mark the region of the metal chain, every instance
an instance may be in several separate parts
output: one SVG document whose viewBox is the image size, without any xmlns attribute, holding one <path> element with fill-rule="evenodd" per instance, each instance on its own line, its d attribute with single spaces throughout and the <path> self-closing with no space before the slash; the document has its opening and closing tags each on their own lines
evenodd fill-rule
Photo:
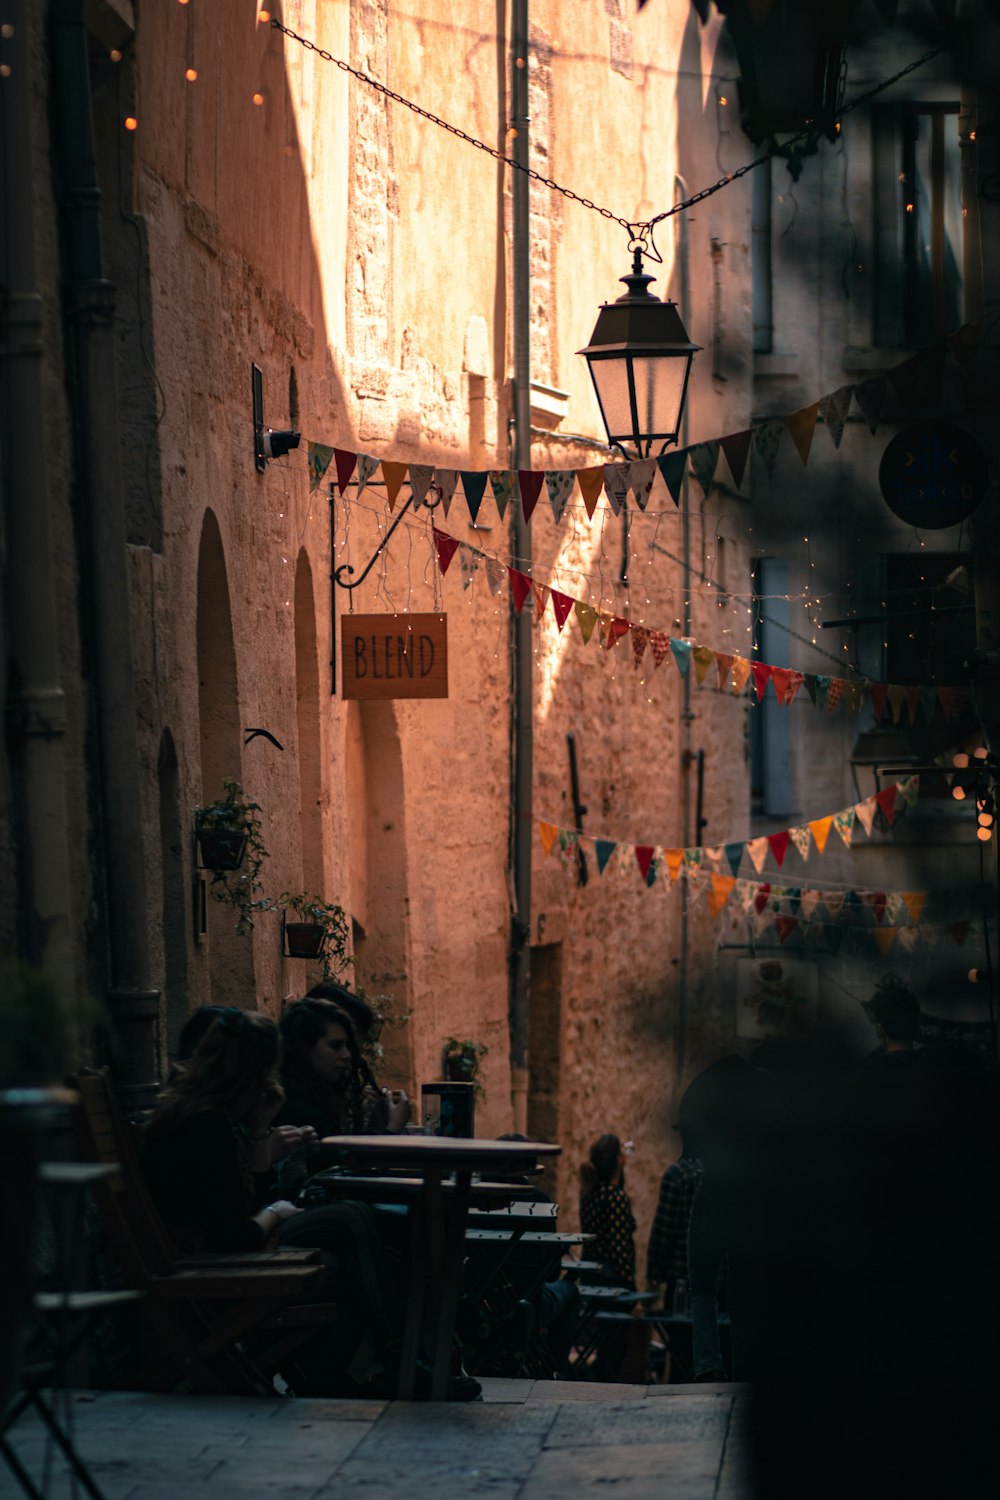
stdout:
<svg viewBox="0 0 1000 1500">
<path fill-rule="evenodd" d="M 486 154 L 496 161 L 525 174 L 528 178 L 619 225 L 628 232 L 631 241 L 651 242 L 651 231 L 657 224 L 696 205 L 770 160 L 778 153 L 770 151 L 752 160 L 649 220 L 636 222 L 629 220 L 543 175 L 432 113 L 314 43 L 273 17 L 270 24 L 276 30 L 382 95 Z M 839 112 L 841 117 L 864 104 L 940 54 L 942 49 L 936 47 L 844 106 Z M 812 140 L 815 144 L 822 132 L 808 126 L 784 144 L 780 154 L 784 156 L 800 142 Z"/>
</svg>

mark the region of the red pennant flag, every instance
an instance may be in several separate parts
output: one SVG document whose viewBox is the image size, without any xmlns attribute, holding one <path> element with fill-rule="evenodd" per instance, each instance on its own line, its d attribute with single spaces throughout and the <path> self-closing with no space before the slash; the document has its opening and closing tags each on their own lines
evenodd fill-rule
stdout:
<svg viewBox="0 0 1000 1500">
<path fill-rule="evenodd" d="M 449 566 L 459 545 L 459 541 L 434 526 L 433 533 L 437 553 L 439 568 L 442 575 L 446 573 Z"/>
<path fill-rule="evenodd" d="M 751 441 L 751 430 L 744 431 L 721 437 L 721 448 L 724 453 L 737 489 L 741 486 L 744 474 Z"/>
<path fill-rule="evenodd" d="M 882 716 L 885 712 L 885 707 L 889 697 L 889 684 L 885 682 L 873 682 L 868 690 L 871 695 L 872 707 L 875 711 L 875 724 L 881 724 Z"/>
<path fill-rule="evenodd" d="M 629 630 L 630 622 L 619 617 L 614 617 L 608 622 L 606 647 L 610 651 Z"/>
<path fill-rule="evenodd" d="M 653 652 L 655 668 L 659 666 L 670 654 L 669 636 L 666 632 L 658 630 L 650 630 L 649 637 L 649 644 Z"/>
<path fill-rule="evenodd" d="M 540 621 L 544 613 L 546 603 L 550 594 L 550 590 L 547 585 L 541 584 L 534 580 L 532 584 L 536 612 L 538 620 Z"/>
<path fill-rule="evenodd" d="M 524 518 L 526 524 L 530 519 L 533 511 L 537 503 L 544 480 L 544 471 L 517 470 Z"/>
<path fill-rule="evenodd" d="M 781 868 L 790 840 L 790 833 L 787 829 L 768 836 L 768 843 L 777 863 Z"/>
<path fill-rule="evenodd" d="M 567 595 L 552 589 L 551 596 L 552 604 L 558 628 L 561 633 L 567 617 L 572 608 L 574 601 Z"/>
<path fill-rule="evenodd" d="M 783 945 L 798 927 L 798 918 L 785 914 L 779 914 L 775 919 L 775 926 L 778 932 L 780 944 Z"/>
<path fill-rule="evenodd" d="M 897 791 L 897 784 L 890 784 L 875 795 L 875 800 L 890 826 L 893 822 Z"/>
<path fill-rule="evenodd" d="M 524 604 L 531 591 L 532 579 L 521 571 L 508 567 L 510 582 L 516 614 L 520 614 Z"/>
<path fill-rule="evenodd" d="M 770 883 L 764 883 L 759 885 L 757 893 L 754 899 L 754 907 L 758 915 L 762 914 L 767 906 L 770 899 L 771 889 Z"/>
<path fill-rule="evenodd" d="M 774 667 L 771 674 L 778 705 L 784 705 L 791 685 L 791 669 Z"/>
<path fill-rule="evenodd" d="M 763 662 L 754 662 L 752 668 L 753 679 L 758 701 L 763 701 L 765 695 L 767 684 L 772 675 L 772 666 Z"/>
<path fill-rule="evenodd" d="M 635 853 L 643 881 L 646 882 L 649 870 L 655 851 L 655 846 L 635 846 Z"/>
<path fill-rule="evenodd" d="M 965 920 L 949 924 L 947 929 L 955 941 L 957 945 L 962 946 L 968 933 L 970 926 L 969 920 Z"/>
<path fill-rule="evenodd" d="M 357 458 L 357 453 L 334 448 L 338 488 L 343 495 L 355 469 Z"/>
<path fill-rule="evenodd" d="M 632 624 L 632 638 L 633 654 L 635 666 L 639 667 L 646 650 L 649 639 L 649 630 L 644 626 Z"/>
<path fill-rule="evenodd" d="M 871 901 L 871 907 L 877 922 L 881 923 L 885 915 L 887 904 L 887 895 L 882 892 L 877 892 L 872 894 Z"/>
<path fill-rule="evenodd" d="M 909 714 L 911 726 L 915 726 L 917 715 L 920 705 L 920 688 L 917 686 L 910 686 L 905 689 L 905 697 Z"/>
</svg>

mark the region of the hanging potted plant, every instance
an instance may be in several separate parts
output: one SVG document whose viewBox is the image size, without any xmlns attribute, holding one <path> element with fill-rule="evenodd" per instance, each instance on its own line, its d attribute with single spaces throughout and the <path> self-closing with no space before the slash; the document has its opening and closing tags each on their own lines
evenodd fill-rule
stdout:
<svg viewBox="0 0 1000 1500">
<path fill-rule="evenodd" d="M 213 899 L 232 906 L 237 914 L 236 931 L 243 936 L 252 928 L 254 913 L 272 909 L 273 902 L 259 894 L 262 888 L 260 872 L 268 853 L 263 841 L 259 805 L 248 800 L 240 784 L 231 780 L 223 780 L 224 798 L 195 811 L 195 831 L 199 855 L 199 868 L 211 871 L 210 891 Z"/>
<path fill-rule="evenodd" d="M 482 1087 L 478 1082 L 478 1073 L 481 1060 L 488 1052 L 488 1047 L 484 1044 L 465 1039 L 449 1037 L 444 1044 L 442 1059 L 445 1078 L 450 1081 L 459 1082 L 477 1082 L 477 1095 L 482 1095 Z"/>
<path fill-rule="evenodd" d="M 335 979 L 349 961 L 347 951 L 349 924 L 344 908 L 334 903 L 329 903 L 310 893 L 285 893 L 277 899 L 282 908 L 285 956 L 304 959 L 321 959 L 324 980 Z M 289 913 L 295 914 L 289 921 Z"/>
</svg>

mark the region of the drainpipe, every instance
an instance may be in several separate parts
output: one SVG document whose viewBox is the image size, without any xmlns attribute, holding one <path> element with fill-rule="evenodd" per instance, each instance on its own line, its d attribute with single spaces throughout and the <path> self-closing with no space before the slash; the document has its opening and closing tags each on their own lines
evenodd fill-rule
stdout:
<svg viewBox="0 0 1000 1500">
<path fill-rule="evenodd" d="M 13 35 L 2 43 L 2 57 L 12 70 L 0 89 L 3 164 L 9 232 L 3 238 L 1 276 L 8 293 L 0 330 L 2 496 L 5 502 L 3 575 L 4 631 L 7 640 L 4 691 L 11 774 L 11 808 L 15 831 L 19 956 L 30 966 L 44 970 L 72 996 L 74 967 L 71 940 L 71 904 L 66 799 L 65 750 L 66 712 L 61 677 L 48 490 L 45 422 L 45 351 L 44 304 L 36 282 L 34 92 L 31 61 L 37 19 L 31 0 L 15 0 L 5 17 L 13 26 Z"/>
<path fill-rule="evenodd" d="M 675 1098 L 679 1098 L 685 1064 L 689 975 L 689 923 L 687 881 L 682 882 L 678 987 L 677 1037 L 674 1084 Z M 691 672 L 682 674 L 682 714 L 681 785 L 682 843 L 684 847 L 691 847 L 691 768 L 696 758 L 692 739 Z M 682 556 L 684 597 L 683 634 L 689 638 L 692 631 L 689 493 L 689 477 L 685 466 L 682 491 Z M 679 262 L 679 299 L 686 318 L 690 312 L 690 285 L 688 229 L 686 214 L 680 214 L 677 225 L 677 251 Z M 675 173 L 675 201 L 686 199 L 690 193 L 683 176 Z M 682 417 L 681 446 L 687 447 L 689 427 L 687 402 Z"/>
<path fill-rule="evenodd" d="M 159 993 L 150 987 L 147 904 L 129 609 L 129 585 L 120 478 L 114 335 L 115 289 L 104 277 L 100 230 L 100 199 L 94 154 L 85 0 L 50 0 L 50 32 L 55 151 L 63 244 L 64 301 L 70 337 L 68 386 L 75 441 L 75 472 L 82 555 L 83 625 L 94 687 L 93 715 L 100 794 L 98 822 L 102 847 L 111 1055 L 118 1081 L 134 1105 L 150 1097 L 156 1085 Z"/>
<path fill-rule="evenodd" d="M 511 1089 L 514 1130 L 527 1134 L 531 889 L 533 762 L 533 645 L 530 615 L 524 610 L 512 619 L 512 662 L 513 736 L 511 847 L 515 908 L 512 919 L 510 1004 L 509 1009 Z M 529 468 L 531 460 L 530 406 L 530 295 L 529 180 L 523 171 L 514 171 L 512 182 L 513 216 L 513 264 L 514 468 Z M 516 131 L 511 143 L 513 158 L 525 168 L 529 162 L 528 75 L 529 53 L 528 0 L 512 0 L 511 29 L 511 125 Z M 518 568 L 531 572 L 531 540 L 520 503 L 512 504 L 512 550 Z"/>
</svg>

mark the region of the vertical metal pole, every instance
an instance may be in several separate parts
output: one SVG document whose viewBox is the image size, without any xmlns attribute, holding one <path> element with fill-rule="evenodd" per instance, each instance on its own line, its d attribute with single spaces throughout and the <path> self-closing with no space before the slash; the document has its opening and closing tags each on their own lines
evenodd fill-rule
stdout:
<svg viewBox="0 0 1000 1500">
<path fill-rule="evenodd" d="M 510 1035 L 511 1092 L 515 1130 L 526 1133 L 527 1120 L 531 897 L 533 735 L 532 626 L 529 611 L 523 610 L 512 622 L 513 735 L 512 860 L 516 908 L 512 921 L 511 952 Z M 514 171 L 512 183 L 513 229 L 513 266 L 514 468 L 529 468 L 531 461 L 530 399 L 530 184 L 525 171 Z M 529 40 L 528 0 L 512 0 L 510 52 L 512 156 L 525 169 L 529 162 L 529 117 L 528 108 Z M 512 550 L 517 566 L 528 573 L 531 566 L 531 540 L 520 504 L 512 504 Z"/>
<path fill-rule="evenodd" d="M 677 1036 L 674 1083 L 675 1099 L 679 1099 L 685 1065 L 689 974 L 689 922 L 686 880 L 680 889 L 681 911 L 678 995 Z M 690 777 L 693 757 L 692 742 L 691 672 L 682 676 L 682 750 L 681 755 L 682 831 L 684 847 L 690 846 L 691 800 Z M 690 637 L 692 624 L 689 498 L 689 477 L 685 467 L 682 496 L 682 542 L 684 602 L 683 629 L 685 637 Z M 689 254 L 686 214 L 678 215 L 677 247 L 679 259 L 680 297 L 684 316 L 688 316 L 690 308 Z M 688 406 L 686 402 L 682 418 L 681 444 L 686 447 L 688 438 Z M 675 178 L 675 192 L 682 198 L 689 196 L 685 179 L 678 174 Z"/>
</svg>

